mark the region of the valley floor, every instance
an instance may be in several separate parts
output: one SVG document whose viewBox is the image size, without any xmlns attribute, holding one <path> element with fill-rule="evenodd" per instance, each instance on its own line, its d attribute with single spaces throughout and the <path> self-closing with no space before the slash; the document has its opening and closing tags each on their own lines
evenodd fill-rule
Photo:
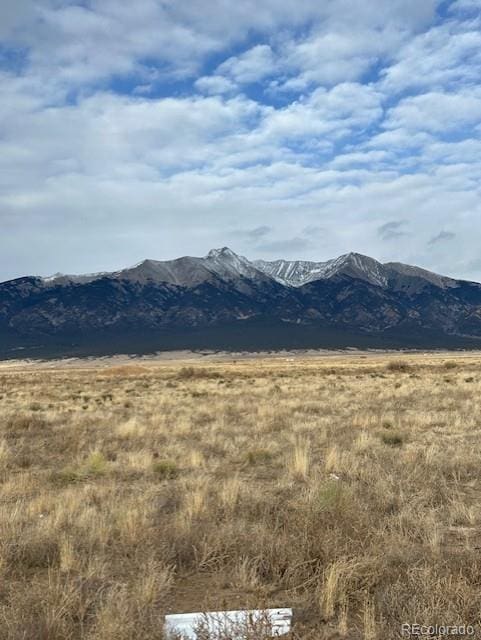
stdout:
<svg viewBox="0 0 481 640">
<path fill-rule="evenodd" d="M 279 354 L 269 357 L 182 354 L 176 359 L 158 358 L 22 363 L 0 363 L 0 640 L 158 640 L 165 613 L 264 607 L 294 607 L 293 640 L 318 640 L 332 638 L 379 640 L 402 638 L 402 624 L 472 625 L 481 638 L 481 353 L 409 354 L 346 352 L 330 353 Z"/>
</svg>

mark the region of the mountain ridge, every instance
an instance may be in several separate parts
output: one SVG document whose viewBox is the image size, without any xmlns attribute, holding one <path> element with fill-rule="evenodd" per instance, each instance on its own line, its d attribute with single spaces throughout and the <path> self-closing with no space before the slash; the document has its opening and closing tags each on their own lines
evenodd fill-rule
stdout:
<svg viewBox="0 0 481 640">
<path fill-rule="evenodd" d="M 188 348 L 201 343 L 205 349 L 215 344 L 242 344 L 244 348 L 263 348 L 271 343 L 283 349 L 299 344 L 317 347 L 368 343 L 372 346 L 447 344 L 481 346 L 481 284 L 446 277 L 403 263 L 383 263 L 358 253 L 349 253 L 326 262 L 292 261 L 251 261 L 226 247 L 211 250 L 205 257 L 183 257 L 167 261 L 145 260 L 124 270 L 71 276 L 58 274 L 47 278 L 28 276 L 0 283 L 0 357 L 10 357 L 18 350 L 41 348 L 45 352 L 52 350 L 63 355 L 81 347 L 86 354 L 96 345 L 107 350 L 121 344 L 123 352 L 142 342 L 142 349 L 165 349 L 174 343 Z"/>
<path fill-rule="evenodd" d="M 106 277 L 124 278 L 141 281 L 152 279 L 172 284 L 189 285 L 208 279 L 210 275 L 258 277 L 260 272 L 286 285 L 298 287 L 315 280 L 328 278 L 340 273 L 346 273 L 355 277 L 360 277 L 378 286 L 388 286 L 394 274 L 420 278 L 442 287 L 453 286 L 455 282 L 470 282 L 438 274 L 423 268 L 398 262 L 389 262 L 383 263 L 366 255 L 355 252 L 350 252 L 325 261 L 289 260 L 280 259 L 272 261 L 258 260 L 250 260 L 237 254 L 228 247 L 211 249 L 205 257 L 184 256 L 166 261 L 146 259 L 130 267 L 115 271 L 73 275 L 57 273 L 52 276 L 40 278 L 46 284 L 62 284 L 69 282 L 84 283 Z"/>
<path fill-rule="evenodd" d="M 439 286 L 448 286 L 448 283 L 456 282 L 456 279 L 440 275 L 423 268 L 396 262 L 390 262 L 382 263 L 368 256 L 354 252 L 350 252 L 333 259 L 321 262 L 303 261 L 290 261 L 284 260 L 270 261 L 256 260 L 254 264 L 277 279 L 293 286 L 300 286 L 318 279 L 328 278 L 341 272 L 365 279 L 373 284 L 381 286 L 388 286 L 393 277 L 394 273 L 408 276 L 421 278 Z"/>
</svg>

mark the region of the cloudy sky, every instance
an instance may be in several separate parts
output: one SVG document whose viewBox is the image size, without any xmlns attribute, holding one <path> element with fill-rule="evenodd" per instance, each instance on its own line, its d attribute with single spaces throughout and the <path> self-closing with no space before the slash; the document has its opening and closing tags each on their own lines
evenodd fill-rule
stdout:
<svg viewBox="0 0 481 640">
<path fill-rule="evenodd" d="M 382 260 L 401 260 L 451 275 L 481 280 L 481 0 L 281 0 L 81 0 L 17 0 L 0 5 L 0 281 L 22 275 L 119 269 L 145 258 L 166 259 L 184 255 L 204 255 L 210 248 L 225 245 L 248 257 L 326 259 L 354 250 Z"/>
</svg>

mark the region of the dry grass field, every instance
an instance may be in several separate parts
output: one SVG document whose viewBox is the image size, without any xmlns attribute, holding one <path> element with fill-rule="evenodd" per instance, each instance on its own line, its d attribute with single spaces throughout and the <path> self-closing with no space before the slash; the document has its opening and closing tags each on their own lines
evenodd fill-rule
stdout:
<svg viewBox="0 0 481 640">
<path fill-rule="evenodd" d="M 46 367 L 0 366 L 0 640 L 150 640 L 162 638 L 163 615 L 172 612 L 287 606 L 294 608 L 294 640 L 338 638 L 372 640 L 400 639 L 402 623 L 473 625 L 481 638 L 481 355 L 361 355 L 339 357 L 248 359 L 233 361 L 135 363 L 118 366 Z"/>
</svg>

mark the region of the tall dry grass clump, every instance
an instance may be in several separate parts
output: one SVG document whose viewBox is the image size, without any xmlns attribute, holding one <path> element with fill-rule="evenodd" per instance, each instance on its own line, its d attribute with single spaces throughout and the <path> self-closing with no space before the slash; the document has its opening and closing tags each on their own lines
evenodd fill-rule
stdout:
<svg viewBox="0 0 481 640">
<path fill-rule="evenodd" d="M 291 454 L 288 461 L 288 468 L 289 472 L 294 479 L 306 481 L 308 479 L 310 468 L 310 445 L 308 441 L 304 440 L 297 440 L 295 443 Z"/>
</svg>

